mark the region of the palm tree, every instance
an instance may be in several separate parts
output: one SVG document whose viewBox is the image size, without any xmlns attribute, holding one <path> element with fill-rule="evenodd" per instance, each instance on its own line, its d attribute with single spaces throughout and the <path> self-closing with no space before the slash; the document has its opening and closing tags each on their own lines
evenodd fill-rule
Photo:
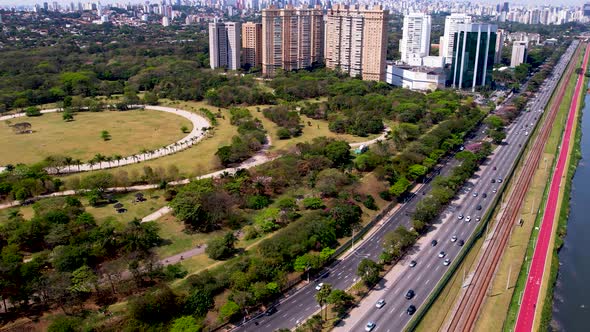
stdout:
<svg viewBox="0 0 590 332">
<path fill-rule="evenodd" d="M 91 159 L 87 162 L 90 167 L 90 170 L 93 170 L 93 167 L 96 163 L 94 159 L 95 158 Z"/>
<path fill-rule="evenodd" d="M 331 284 L 323 284 L 323 285 L 320 289 L 316 294 L 315 296 L 316 300 L 320 306 L 320 310 L 322 310 L 324 305 L 326 303 L 329 296 L 332 291 L 332 287 Z M 327 317 L 327 306 L 326 308 L 326 319 Z"/>
<path fill-rule="evenodd" d="M 117 159 L 117 166 L 120 166 L 120 160 L 124 158 L 119 154 L 115 154 L 113 157 L 116 161 Z"/>
</svg>

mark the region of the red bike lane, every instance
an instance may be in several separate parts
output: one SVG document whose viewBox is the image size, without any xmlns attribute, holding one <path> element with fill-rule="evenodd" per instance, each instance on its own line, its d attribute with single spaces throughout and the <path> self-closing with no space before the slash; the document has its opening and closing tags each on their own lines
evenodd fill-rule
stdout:
<svg viewBox="0 0 590 332">
<path fill-rule="evenodd" d="M 545 208 L 540 230 L 532 260 L 514 331 L 517 332 L 527 332 L 532 331 L 533 327 L 537 303 L 545 269 L 545 265 L 546 261 L 554 223 L 557 217 L 556 213 L 558 202 L 559 192 L 566 169 L 566 163 L 568 155 L 569 145 L 572 138 L 572 134 L 573 126 L 576 120 L 576 111 L 579 105 L 580 93 L 584 80 L 583 75 L 586 71 L 590 50 L 590 45 L 587 45 L 583 61 L 582 69 L 582 74 L 579 75 L 569 112 L 565 132 L 559 150 L 558 160 L 551 181 L 549 194 Z"/>
</svg>

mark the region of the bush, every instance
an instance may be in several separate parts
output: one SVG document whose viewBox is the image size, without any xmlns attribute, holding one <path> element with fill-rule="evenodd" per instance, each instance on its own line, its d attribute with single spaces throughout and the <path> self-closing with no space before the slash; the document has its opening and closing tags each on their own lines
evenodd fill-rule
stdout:
<svg viewBox="0 0 590 332">
<path fill-rule="evenodd" d="M 393 195 L 387 190 L 379 192 L 379 195 L 382 199 L 388 201 L 392 201 L 393 199 Z"/>
<path fill-rule="evenodd" d="M 227 232 L 224 236 L 212 238 L 208 243 L 207 247 L 205 250 L 208 255 L 211 259 L 219 260 L 223 260 L 231 257 L 235 252 L 235 246 L 236 239 L 232 232 Z"/>
<path fill-rule="evenodd" d="M 240 313 L 240 307 L 236 303 L 232 301 L 229 301 L 223 305 L 220 309 L 219 316 L 219 320 L 222 321 L 226 320 L 230 320 L 236 316 Z"/>
<path fill-rule="evenodd" d="M 308 197 L 303 199 L 303 205 L 305 209 L 309 209 L 313 210 L 320 209 L 324 208 L 325 206 L 322 199 L 317 197 Z"/>
<path fill-rule="evenodd" d="M 278 138 L 282 140 L 291 138 L 291 134 L 289 130 L 285 128 L 282 127 L 277 130 L 277 134 Z"/>
<path fill-rule="evenodd" d="M 31 117 L 35 117 L 40 116 L 42 115 L 41 111 L 38 107 L 30 106 L 31 107 L 27 107 L 25 111 L 26 116 Z"/>
<path fill-rule="evenodd" d="M 269 197 L 261 195 L 256 195 L 248 197 L 247 202 L 246 204 L 247 208 L 258 210 L 262 209 L 266 207 L 271 204 L 271 201 Z"/>
<path fill-rule="evenodd" d="M 81 319 L 76 317 L 64 316 L 57 316 L 49 326 L 47 330 L 49 332 L 75 332 L 80 331 Z"/>
<path fill-rule="evenodd" d="M 193 316 L 183 316 L 174 320 L 170 329 L 170 332 L 198 332 L 202 330 L 202 327 Z"/>
<path fill-rule="evenodd" d="M 377 210 L 378 208 L 375 202 L 375 199 L 370 195 L 369 194 L 363 202 L 364 206 L 371 210 Z"/>
<path fill-rule="evenodd" d="M 180 309 L 177 296 L 173 293 L 171 289 L 165 286 L 153 290 L 132 300 L 130 303 L 129 313 L 131 317 L 145 323 L 154 324 L 169 321 L 173 316 L 177 315 Z"/>
</svg>

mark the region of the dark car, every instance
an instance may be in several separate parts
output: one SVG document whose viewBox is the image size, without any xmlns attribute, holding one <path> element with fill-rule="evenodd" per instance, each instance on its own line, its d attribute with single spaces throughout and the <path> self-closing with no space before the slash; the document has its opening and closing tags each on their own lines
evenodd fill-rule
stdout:
<svg viewBox="0 0 590 332">
<path fill-rule="evenodd" d="M 464 241 L 463 240 L 459 240 L 457 243 L 458 246 L 463 246 L 464 245 Z"/>
<path fill-rule="evenodd" d="M 432 240 L 431 242 L 431 246 L 436 246 L 438 244 L 437 240 Z"/>
<path fill-rule="evenodd" d="M 495 179 L 491 179 L 491 183 L 495 183 L 497 181 Z"/>
<path fill-rule="evenodd" d="M 416 311 L 416 307 L 414 305 L 410 305 L 407 310 L 407 314 L 409 315 L 413 315 Z"/>
<path fill-rule="evenodd" d="M 487 193 L 483 193 L 482 196 L 483 198 L 487 198 Z"/>
<path fill-rule="evenodd" d="M 270 316 L 275 313 L 277 312 L 277 311 L 276 307 L 271 307 L 267 309 L 265 313 L 266 316 Z"/>
<path fill-rule="evenodd" d="M 411 289 L 409 290 L 408 291 L 405 296 L 405 298 L 409 300 L 410 299 L 411 299 L 415 296 L 415 292 Z"/>
<path fill-rule="evenodd" d="M 479 204 L 476 208 L 476 210 L 481 210 L 482 208 L 481 204 L 480 206 Z"/>
<path fill-rule="evenodd" d="M 497 170 L 497 167 L 495 166 L 494 165 L 493 170 Z"/>
</svg>

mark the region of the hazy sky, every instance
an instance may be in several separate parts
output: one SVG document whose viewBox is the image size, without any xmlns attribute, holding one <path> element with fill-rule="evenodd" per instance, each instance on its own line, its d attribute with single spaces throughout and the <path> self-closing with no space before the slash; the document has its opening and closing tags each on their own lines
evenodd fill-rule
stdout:
<svg viewBox="0 0 590 332">
<path fill-rule="evenodd" d="M 590 0 L 520 0 L 515 2 L 509 1 L 511 3 L 527 4 L 546 5 L 552 4 L 553 5 L 582 5 L 583 3 L 590 2 Z M 33 5 L 36 3 L 42 4 L 45 1 L 51 4 L 55 0 L 0 0 L 0 6 L 12 5 Z M 129 3 L 127 2 L 136 3 L 143 2 L 146 0 L 101 0 L 100 2 L 104 4 L 117 2 L 122 3 Z M 484 1 L 470 0 L 473 2 L 496 3 L 501 3 L 505 0 L 482 0 Z M 73 0 L 58 0 L 57 2 L 61 4 L 69 4 Z M 83 3 L 88 2 L 98 2 L 97 0 L 91 1 L 89 0 L 75 0 L 72 2 L 76 3 L 80 1 Z M 161 0 L 151 0 L 150 3 L 159 3 Z"/>
</svg>

